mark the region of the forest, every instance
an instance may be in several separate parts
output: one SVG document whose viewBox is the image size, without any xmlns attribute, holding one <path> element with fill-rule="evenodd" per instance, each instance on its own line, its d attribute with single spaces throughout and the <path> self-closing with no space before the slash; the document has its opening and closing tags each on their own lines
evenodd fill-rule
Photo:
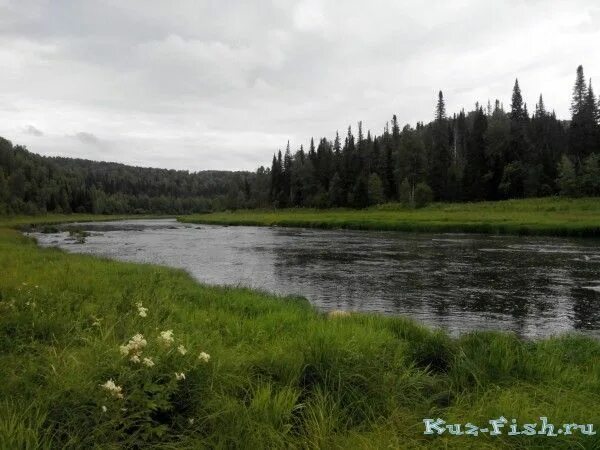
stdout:
<svg viewBox="0 0 600 450">
<path fill-rule="evenodd" d="M 0 213 L 9 214 L 23 213 L 34 214 L 50 212 L 59 213 L 90 213 L 101 214 L 136 213 L 179 214 L 264 205 L 269 200 L 257 194 L 264 191 L 268 197 L 269 175 L 263 168 L 255 172 L 203 171 L 195 173 L 186 171 L 136 167 L 121 164 L 68 158 L 44 157 L 30 152 L 22 146 L 14 145 L 6 139 L 0 138 Z"/>
<path fill-rule="evenodd" d="M 273 157 L 269 198 L 275 207 L 305 206 L 320 207 L 335 207 L 346 206 L 360 208 L 385 202 L 398 201 L 411 206 L 420 206 L 432 200 L 445 202 L 495 200 L 556 195 L 577 196 L 600 196 L 600 99 L 596 99 L 591 82 L 586 82 L 582 66 L 578 66 L 573 90 L 570 121 L 559 120 L 554 112 L 548 109 L 541 94 L 532 115 L 524 102 L 517 79 L 515 83 L 509 112 L 498 100 L 485 106 L 478 104 L 470 111 L 447 116 L 443 93 L 439 91 L 434 120 L 427 124 L 420 122 L 413 128 L 407 124 L 401 130 L 395 115 L 380 136 L 373 136 L 370 131 L 365 134 L 359 121 L 356 137 L 349 126 L 343 144 L 337 132 L 333 142 L 323 137 L 317 145 L 311 140 L 308 152 L 302 147 L 292 155 L 289 145 L 282 156 L 281 150 Z"/>
<path fill-rule="evenodd" d="M 400 202 L 411 207 L 420 207 L 431 201 L 451 202 L 492 200 L 559 195 L 576 196 L 600 196 L 600 98 L 596 99 L 591 82 L 584 77 L 583 66 L 578 66 L 572 93 L 570 120 L 561 120 L 545 104 L 541 93 L 532 114 L 528 109 L 516 79 L 509 110 L 499 101 L 476 104 L 473 110 L 447 115 L 443 93 L 439 91 L 433 122 L 400 127 L 395 114 L 379 136 L 364 130 L 360 121 L 355 134 L 350 126 L 343 139 L 337 131 L 333 140 L 324 137 L 292 152 L 289 142 L 286 149 L 275 154 L 270 168 L 261 167 L 255 172 L 204 171 L 196 172 L 136 167 L 115 163 L 41 156 L 0 137 L 0 214 L 68 213 L 73 212 L 105 214 L 126 213 L 157 213 L 182 214 L 245 208 L 330 207 L 362 208 L 387 202 Z"/>
</svg>

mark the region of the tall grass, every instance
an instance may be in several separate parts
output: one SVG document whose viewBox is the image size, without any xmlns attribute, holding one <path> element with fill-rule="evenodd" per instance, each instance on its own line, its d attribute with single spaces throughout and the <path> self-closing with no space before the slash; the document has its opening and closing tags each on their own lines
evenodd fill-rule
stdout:
<svg viewBox="0 0 600 450">
<path fill-rule="evenodd" d="M 163 218 L 172 217 L 174 216 L 158 215 L 102 215 L 92 214 L 77 213 L 73 214 L 50 214 L 28 215 L 22 215 L 0 216 L 0 227 L 10 228 L 15 227 L 22 227 L 27 228 L 38 225 L 45 224 L 72 223 L 76 222 L 99 221 L 124 220 L 129 219 L 140 219 Z"/>
<path fill-rule="evenodd" d="M 271 210 L 248 210 L 197 215 L 178 217 L 183 222 L 214 224 L 298 227 L 409 231 L 497 233 L 529 235 L 586 236 L 600 236 L 600 198 L 571 199 L 565 198 L 541 198 L 539 199 L 513 200 L 497 202 L 465 203 L 451 204 L 434 204 L 421 209 L 407 209 L 398 204 L 389 204 L 362 210 L 333 209 L 327 210 L 301 209 Z"/>
<path fill-rule="evenodd" d="M 14 230 L 0 228 L 0 448 L 446 448 L 598 448 L 598 435 L 544 436 L 424 436 L 422 418 L 442 418 L 448 422 L 487 424 L 488 420 L 502 415 L 525 423 L 546 415 L 556 424 L 576 422 L 600 424 L 600 342 L 572 334 L 539 341 L 523 341 L 510 334 L 476 332 L 455 339 L 406 319 L 363 314 L 332 317 L 317 312 L 303 299 L 278 297 L 245 289 L 201 286 L 182 271 L 156 266 L 125 263 L 41 248 Z M 132 363 L 118 348 L 139 332 L 149 341 L 142 356 L 154 357 L 154 367 Z M 110 378 L 123 388 L 124 399 L 117 399 L 100 386 Z M 172 329 L 175 342 L 169 349 L 160 346 L 159 332 Z M 211 354 L 208 363 L 197 359 L 200 350 Z M 139 316 L 139 302 L 147 309 L 146 317 Z M 185 371 L 184 380 L 176 380 L 174 372 Z M 181 355 L 175 348 L 182 344 L 188 353 Z"/>
</svg>

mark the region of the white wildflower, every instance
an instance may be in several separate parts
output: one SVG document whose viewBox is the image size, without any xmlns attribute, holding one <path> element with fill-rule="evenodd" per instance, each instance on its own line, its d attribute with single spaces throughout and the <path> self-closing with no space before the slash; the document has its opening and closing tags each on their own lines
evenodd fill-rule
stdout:
<svg viewBox="0 0 600 450">
<path fill-rule="evenodd" d="M 188 421 L 190 425 L 193 425 L 194 421 L 194 420 L 193 418 L 189 418 Z"/>
<path fill-rule="evenodd" d="M 151 358 L 149 357 L 144 357 L 142 363 L 148 367 L 153 367 L 155 364 Z"/>
<path fill-rule="evenodd" d="M 140 358 L 137 354 L 133 354 L 130 359 L 131 362 L 135 363 L 139 363 L 141 362 Z"/>
<path fill-rule="evenodd" d="M 122 355 L 127 356 L 132 355 L 132 361 L 139 362 L 139 356 L 142 352 L 142 350 L 147 344 L 147 342 L 143 335 L 138 333 L 132 337 L 126 345 L 121 345 L 119 348 Z M 134 356 L 138 357 L 138 361 L 134 361 Z"/>
<path fill-rule="evenodd" d="M 134 349 L 141 349 L 147 345 L 147 341 L 144 339 L 143 335 L 138 333 L 138 334 L 134 335 L 129 342 L 128 346 L 129 345 Z"/>
<path fill-rule="evenodd" d="M 160 332 L 159 339 L 162 343 L 168 346 L 171 345 L 174 341 L 173 335 L 173 331 L 171 330 L 168 330 Z"/>
<path fill-rule="evenodd" d="M 105 384 L 100 385 L 103 389 L 107 390 L 110 394 L 117 398 L 122 399 L 123 397 L 122 391 L 122 387 L 115 384 L 113 380 L 109 378 L 109 380 L 104 383 Z"/>
<path fill-rule="evenodd" d="M 137 302 L 136 305 L 138 309 L 138 314 L 139 316 L 144 318 L 148 316 L 147 315 L 148 308 L 144 307 L 142 303 L 143 302 Z"/>
<path fill-rule="evenodd" d="M 107 411 L 107 407 L 103 405 L 101 408 L 103 413 L 106 413 Z"/>
<path fill-rule="evenodd" d="M 208 363 L 210 359 L 210 355 L 209 354 L 205 352 L 201 352 L 198 357 L 199 360 L 205 363 Z"/>
<path fill-rule="evenodd" d="M 176 372 L 175 375 L 177 381 L 184 380 L 185 380 L 185 374 L 183 372 L 179 373 Z"/>
<path fill-rule="evenodd" d="M 177 351 L 178 349 L 178 351 L 181 355 L 185 355 L 187 352 L 186 348 L 183 345 L 179 345 Z"/>
</svg>

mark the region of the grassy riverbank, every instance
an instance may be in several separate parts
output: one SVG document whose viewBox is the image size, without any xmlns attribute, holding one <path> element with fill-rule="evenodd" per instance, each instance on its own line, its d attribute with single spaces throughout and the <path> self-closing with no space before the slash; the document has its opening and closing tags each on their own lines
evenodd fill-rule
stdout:
<svg viewBox="0 0 600 450">
<path fill-rule="evenodd" d="M 139 219 L 166 218 L 175 216 L 157 215 L 106 215 L 84 214 L 49 214 L 45 215 L 28 215 L 0 216 L 0 228 L 4 228 L 27 227 L 39 225 L 84 222 L 95 222 L 116 220 Z"/>
<path fill-rule="evenodd" d="M 271 211 L 252 210 L 185 216 L 178 219 L 184 222 L 214 224 L 330 228 L 412 231 L 497 233 L 535 235 L 582 236 L 600 236 L 600 198 L 573 199 L 557 198 L 542 198 L 538 199 L 512 200 L 497 202 L 465 203 L 459 204 L 434 204 L 421 209 L 409 209 L 396 205 L 385 205 L 364 210 L 350 210 L 340 209 L 328 210 L 294 209 Z"/>
<path fill-rule="evenodd" d="M 37 247 L 33 241 L 6 227 L 0 231 L 0 448 L 69 448 L 137 446 L 159 448 L 528 448 L 589 448 L 600 445 L 599 435 L 537 436 L 488 436 L 423 436 L 423 418 L 442 418 L 450 423 L 473 423 L 488 427 L 488 420 L 502 415 L 521 424 L 539 421 L 539 416 L 548 416 L 553 423 L 600 423 L 600 343 L 588 338 L 569 336 L 528 343 L 507 334 L 475 333 L 456 339 L 401 318 L 364 315 L 329 317 L 317 312 L 301 299 L 283 299 L 250 290 L 201 286 L 182 271 L 148 265 L 124 263 Z M 110 379 L 123 390 L 119 392 L 101 387 Z M 168 332 L 161 341 L 160 332 L 172 329 L 174 341 L 169 345 Z M 144 334 L 128 347 L 119 349 L 138 333 Z M 152 367 L 143 364 L 144 358 L 151 358 Z M 185 355 L 176 350 L 183 344 Z"/>
</svg>

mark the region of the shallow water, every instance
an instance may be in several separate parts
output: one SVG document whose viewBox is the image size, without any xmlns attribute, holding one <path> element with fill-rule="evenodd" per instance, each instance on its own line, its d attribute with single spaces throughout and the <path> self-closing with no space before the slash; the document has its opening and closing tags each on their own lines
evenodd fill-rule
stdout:
<svg viewBox="0 0 600 450">
<path fill-rule="evenodd" d="M 92 233 L 83 244 L 75 243 L 65 232 L 53 234 L 32 233 L 43 246 L 58 246 L 70 252 L 87 253 L 129 261 L 161 264 L 184 269 L 201 282 L 245 286 L 282 294 L 302 295 L 322 310 L 339 309 L 406 315 L 427 324 L 442 327 L 454 334 L 476 329 L 511 330 L 524 337 L 540 337 L 572 330 L 600 336 L 600 241 L 596 239 L 571 239 L 563 238 L 357 231 L 254 227 L 235 227 L 181 224 L 172 219 L 77 224 Z"/>
</svg>

